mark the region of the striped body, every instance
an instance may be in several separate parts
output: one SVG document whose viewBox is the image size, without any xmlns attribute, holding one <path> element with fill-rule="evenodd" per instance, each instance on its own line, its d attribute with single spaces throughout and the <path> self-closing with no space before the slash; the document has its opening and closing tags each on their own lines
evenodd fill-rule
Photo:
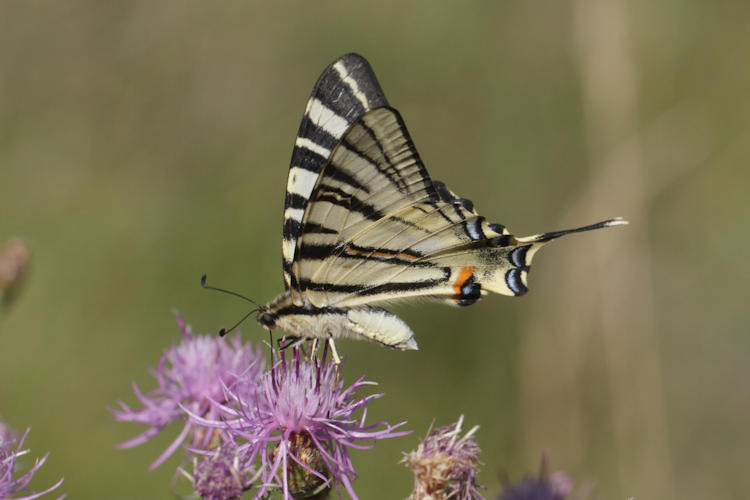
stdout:
<svg viewBox="0 0 750 500">
<path fill-rule="evenodd" d="M 258 320 L 265 328 L 280 328 L 291 336 L 301 338 L 363 338 L 401 349 L 417 349 L 411 329 L 397 316 L 372 304 L 420 296 L 466 307 L 488 292 L 519 296 L 527 292 L 527 274 L 533 256 L 542 245 L 565 234 L 626 223 L 619 218 L 576 229 L 515 238 L 501 224 L 491 224 L 477 214 L 471 201 L 458 197 L 443 184 L 430 178 L 398 112 L 389 106 L 369 64 L 360 55 L 347 54 L 330 65 L 320 77 L 307 104 L 293 152 L 285 200 L 282 251 L 285 292 L 258 313 Z"/>
</svg>

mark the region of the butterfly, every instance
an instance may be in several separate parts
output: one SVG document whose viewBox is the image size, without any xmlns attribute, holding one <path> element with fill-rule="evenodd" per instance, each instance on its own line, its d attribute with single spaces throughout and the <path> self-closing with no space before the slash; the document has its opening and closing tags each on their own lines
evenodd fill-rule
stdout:
<svg viewBox="0 0 750 500">
<path fill-rule="evenodd" d="M 413 331 L 398 316 L 376 305 L 419 297 L 467 307 L 489 292 L 517 296 L 527 293 L 527 279 L 533 255 L 546 243 L 563 235 L 628 223 L 620 217 L 577 228 L 522 237 L 513 236 L 502 224 L 489 223 L 474 210 L 472 202 L 454 194 L 444 183 L 430 179 L 398 111 L 389 105 L 369 63 L 360 55 L 348 54 L 337 59 L 323 71 L 311 93 L 296 137 L 288 176 L 283 217 L 282 261 L 285 292 L 258 310 L 256 320 L 268 330 L 279 328 L 295 339 L 331 339 L 347 338 L 366 339 L 392 348 L 417 349 Z"/>
</svg>

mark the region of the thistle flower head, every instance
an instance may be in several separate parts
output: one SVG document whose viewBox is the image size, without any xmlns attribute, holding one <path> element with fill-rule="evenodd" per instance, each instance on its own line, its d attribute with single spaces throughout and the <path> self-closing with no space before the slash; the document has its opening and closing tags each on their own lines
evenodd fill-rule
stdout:
<svg viewBox="0 0 750 500">
<path fill-rule="evenodd" d="M 463 418 L 463 414 L 456 423 L 430 431 L 424 441 L 419 444 L 417 449 L 405 455 L 402 461 L 407 467 L 411 468 L 415 476 L 415 487 L 409 499 L 431 500 L 472 500 L 484 498 L 479 491 L 480 487 L 476 481 L 476 475 L 480 464 L 478 458 L 480 450 L 473 437 L 479 426 L 474 427 L 461 437 Z"/>
<path fill-rule="evenodd" d="M 18 458 L 28 453 L 28 450 L 22 450 L 23 443 L 29 433 L 28 429 L 19 439 L 3 425 L 0 424 L 0 459 L 0 499 L 10 499 L 12 495 L 25 494 L 25 496 L 15 497 L 15 500 L 29 500 L 38 498 L 54 490 L 60 486 L 65 479 L 61 478 L 56 484 L 41 492 L 35 493 L 27 487 L 38 469 L 43 465 L 47 458 L 48 454 L 41 458 L 35 459 L 33 466 L 24 473 L 13 477 L 17 473 L 16 468 Z"/>
<path fill-rule="evenodd" d="M 346 388 L 335 363 L 322 359 L 302 357 L 296 348 L 291 361 L 283 355 L 262 378 L 258 393 L 249 398 L 240 390 L 228 389 L 226 402 L 218 406 L 224 414 L 213 422 L 195 415 L 190 416 L 197 424 L 213 426 L 232 437 L 250 462 L 258 460 L 260 464 L 261 483 L 254 498 L 261 498 L 272 490 L 281 489 L 285 499 L 310 495 L 341 484 L 352 499 L 357 499 L 351 483 L 357 477 L 349 455 L 349 448 L 370 449 L 377 440 L 405 435 L 411 431 L 396 431 L 404 422 L 394 425 L 383 422 L 365 425 L 366 410 L 369 402 L 383 395 L 377 394 L 362 398 L 355 396 L 355 391 L 366 385 L 374 384 L 361 378 Z"/>
<path fill-rule="evenodd" d="M 239 499 L 246 490 L 250 488 L 254 479 L 252 466 L 246 462 L 246 458 L 238 452 L 236 445 L 231 442 L 227 442 L 201 458 L 196 458 L 192 476 L 195 491 L 203 500 L 232 500 Z"/>
<path fill-rule="evenodd" d="M 209 419 L 218 418 L 213 402 L 224 401 L 226 389 L 241 384 L 245 394 L 256 385 L 264 366 L 264 359 L 259 349 L 254 350 L 249 343 L 243 344 L 237 335 L 229 340 L 210 335 L 194 336 L 179 315 L 177 321 L 183 336 L 181 343 L 168 349 L 161 358 L 156 369 L 151 371 L 157 382 L 157 388 L 144 394 L 134 382 L 133 389 L 142 406 L 138 408 L 132 408 L 120 401 L 118 410 L 112 410 L 115 420 L 141 423 L 150 426 L 146 431 L 132 439 L 120 444 L 119 448 L 126 448 L 142 444 L 157 434 L 170 423 L 186 419 L 185 410 Z M 149 468 L 153 469 L 161 464 L 186 440 L 193 446 L 199 448 L 210 448 L 218 436 L 192 421 L 187 421 L 177 437 Z"/>
</svg>

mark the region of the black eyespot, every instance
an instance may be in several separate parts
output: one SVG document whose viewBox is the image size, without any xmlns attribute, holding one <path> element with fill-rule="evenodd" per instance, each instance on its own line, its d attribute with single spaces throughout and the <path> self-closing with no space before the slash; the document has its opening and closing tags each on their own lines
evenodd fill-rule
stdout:
<svg viewBox="0 0 750 500">
<path fill-rule="evenodd" d="M 268 312 L 264 312 L 259 315 L 257 319 L 260 324 L 264 327 L 270 329 L 275 328 L 276 320 L 278 319 L 276 315 Z"/>
<path fill-rule="evenodd" d="M 471 305 L 481 298 L 481 290 L 482 288 L 480 283 L 476 283 L 473 275 L 460 287 L 460 294 L 458 298 L 458 305 L 465 306 Z"/>
</svg>

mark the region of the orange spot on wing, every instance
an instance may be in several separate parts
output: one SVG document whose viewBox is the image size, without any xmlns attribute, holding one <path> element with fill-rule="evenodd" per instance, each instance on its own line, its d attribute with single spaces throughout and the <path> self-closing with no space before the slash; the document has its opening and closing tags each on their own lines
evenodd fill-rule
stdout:
<svg viewBox="0 0 750 500">
<path fill-rule="evenodd" d="M 475 266 L 463 266 L 459 271 L 456 280 L 453 285 L 453 290 L 457 296 L 461 294 L 461 288 L 465 283 L 473 274 L 475 270 Z"/>
<path fill-rule="evenodd" d="M 400 252 L 399 253 L 395 255 L 400 258 L 408 259 L 412 259 L 413 260 L 418 259 L 418 257 L 414 255 L 413 255 Z"/>
</svg>

